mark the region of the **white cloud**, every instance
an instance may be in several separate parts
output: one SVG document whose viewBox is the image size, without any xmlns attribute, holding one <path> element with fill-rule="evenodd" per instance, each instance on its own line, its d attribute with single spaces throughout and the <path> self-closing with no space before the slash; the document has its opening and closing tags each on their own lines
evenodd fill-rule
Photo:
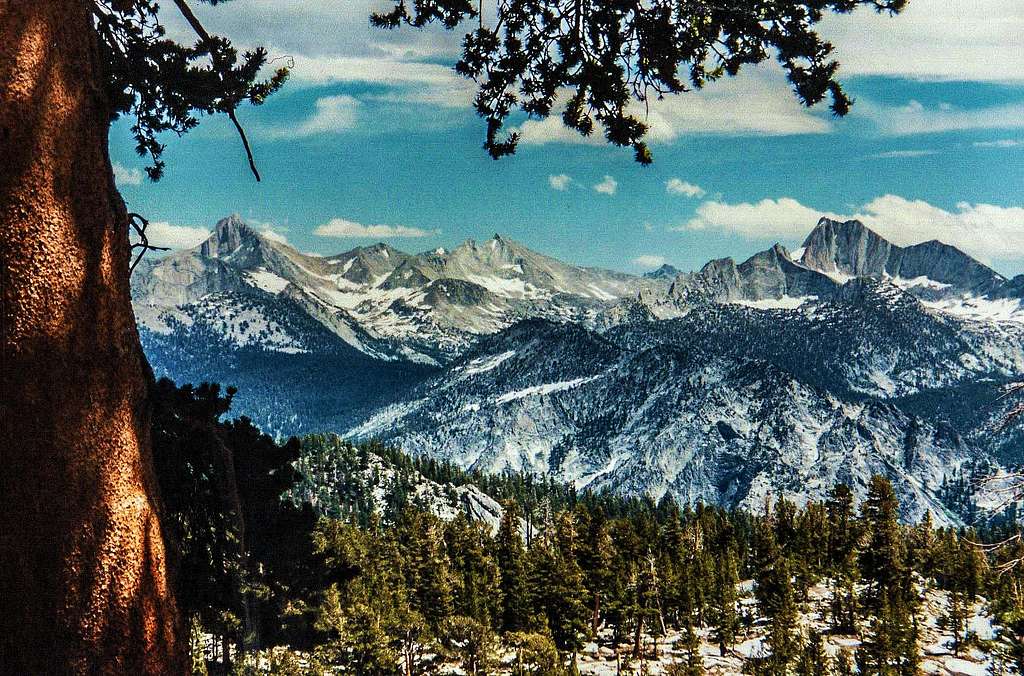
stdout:
<svg viewBox="0 0 1024 676">
<path fill-rule="evenodd" d="M 613 195 L 617 192 L 618 183 L 611 175 L 605 175 L 602 181 L 594 185 L 593 189 L 597 192 L 602 194 Z"/>
<path fill-rule="evenodd" d="M 379 30 L 366 21 L 371 12 L 388 6 L 384 0 L 247 0 L 244 5 L 225 12 L 200 4 L 195 10 L 210 31 L 230 37 L 241 48 L 266 45 L 272 58 L 289 58 L 294 63 L 290 87 L 321 86 L 336 83 L 370 83 L 387 88 L 375 98 L 439 110 L 470 105 L 475 87 L 442 62 L 454 60 L 468 24 L 450 32 L 433 25 L 420 30 Z M 863 8 L 846 15 L 827 14 L 821 30 L 836 46 L 841 78 L 859 74 L 958 80 L 1022 81 L 1024 74 L 1018 59 L 1009 58 L 1024 31 L 1024 3 L 1001 0 L 973 0 L 969 4 L 938 0 L 913 0 L 902 14 L 894 18 Z M 650 101 L 650 115 L 638 104 L 635 109 L 651 126 L 649 141 L 666 144 L 689 134 L 776 135 L 826 133 L 834 126 L 825 110 L 809 111 L 796 101 L 777 64 L 767 63 L 711 84 L 704 90 Z M 523 143 L 604 143 L 600 130 L 588 140 L 566 129 L 557 114 L 542 121 L 529 120 L 522 125 Z M 192 42 L 195 35 L 176 12 L 165 12 L 170 36 Z M 484 21 L 492 21 L 496 15 L 494 0 L 484 0 Z M 360 98 L 370 104 L 369 94 Z"/>
<path fill-rule="evenodd" d="M 1017 45 L 1024 30 L 1024 3 L 1001 0 L 972 0 L 968 4 L 943 0 L 912 0 L 902 14 L 895 17 L 876 13 L 865 7 L 847 15 L 829 15 L 823 24 L 823 34 L 836 45 L 836 57 L 841 63 L 840 77 L 852 75 L 889 75 L 934 80 L 1018 81 L 1024 78 L 1019 59 L 1007 58 L 1011 46 Z"/>
<path fill-rule="evenodd" d="M 428 236 L 434 233 L 418 228 L 399 225 L 395 226 L 382 224 L 366 225 L 340 218 L 335 218 L 314 229 L 314 233 L 320 236 L 342 238 L 415 238 Z"/>
<path fill-rule="evenodd" d="M 560 174 L 558 175 L 549 175 L 548 180 L 549 186 L 553 189 L 559 191 L 563 191 L 567 190 L 572 180 L 571 177 L 566 174 Z"/>
<path fill-rule="evenodd" d="M 724 134 L 773 136 L 828 133 L 833 126 L 823 111 L 812 112 L 800 104 L 789 89 L 781 72 L 776 67 L 760 66 L 747 69 L 735 78 L 726 78 L 710 84 L 707 88 L 649 101 L 647 107 L 635 102 L 631 104 L 631 112 L 648 125 L 647 141 L 653 144 L 671 143 L 681 136 L 703 134 Z M 518 129 L 523 144 L 532 145 L 563 143 L 602 145 L 606 143 L 601 128 L 586 138 L 563 125 L 561 118 L 562 107 L 557 107 L 553 114 L 543 120 L 527 120 Z M 558 98 L 564 102 L 568 97 L 562 91 Z"/>
<path fill-rule="evenodd" d="M 137 168 L 129 168 L 118 162 L 114 162 L 112 167 L 115 178 L 118 185 L 141 185 L 143 176 L 141 171 Z"/>
<path fill-rule="evenodd" d="M 1011 0 L 972 0 L 968 3 L 945 0 L 912 0 L 902 14 L 893 18 L 864 7 L 846 15 L 827 14 L 822 26 L 824 36 L 836 45 L 836 56 L 842 65 L 840 75 L 861 74 L 980 80 L 1022 80 L 1024 73 L 1018 60 L 1007 56 L 1024 32 L 1024 6 Z M 450 57 L 459 53 L 464 32 L 473 28 L 471 22 L 450 32 L 433 25 L 421 30 L 386 31 L 371 27 L 367 19 L 371 12 L 388 6 L 383 0 L 249 0 L 228 12 L 199 3 L 195 10 L 210 31 L 228 36 L 241 46 L 271 45 L 270 55 L 288 54 L 317 57 L 333 51 L 351 57 L 386 56 L 395 59 Z M 194 35 L 175 12 L 164 12 L 172 30 L 179 31 L 174 35 L 192 43 Z M 495 2 L 484 0 L 484 19 L 491 22 L 495 16 Z M 296 79 L 304 77 L 302 68 L 296 68 Z"/>
<path fill-rule="evenodd" d="M 1020 147 L 1024 146 L 1024 140 L 1020 139 L 997 139 L 999 140 L 987 141 L 979 141 L 972 144 L 974 147 L 983 148 L 997 148 L 1004 149 Z"/>
<path fill-rule="evenodd" d="M 764 199 L 755 203 L 745 203 L 731 204 L 715 200 L 704 202 L 697 207 L 695 216 L 684 225 L 672 228 L 672 230 L 696 230 L 719 229 L 735 232 L 750 238 L 789 237 L 798 237 L 806 234 L 822 215 L 841 219 L 837 214 L 827 213 L 802 205 L 795 199 L 784 197 L 777 199 Z"/>
<path fill-rule="evenodd" d="M 368 100 L 386 103 L 403 103 L 427 105 L 439 108 L 468 107 L 472 104 L 476 91 L 474 83 L 456 74 L 452 67 L 435 63 L 402 60 L 389 56 L 360 57 L 336 55 L 302 56 L 294 56 L 293 78 L 299 86 L 319 86 L 342 83 L 361 83 L 379 85 L 391 89 L 385 93 L 366 96 Z"/>
<path fill-rule="evenodd" d="M 315 102 L 313 115 L 297 124 L 275 127 L 267 130 L 269 136 L 273 138 L 301 138 L 323 134 L 329 134 L 352 129 L 356 124 L 361 103 L 358 99 L 348 95 L 337 95 L 318 98 Z"/>
<path fill-rule="evenodd" d="M 705 196 L 706 192 L 703 188 L 678 178 L 672 178 L 665 182 L 666 192 L 673 194 L 682 195 L 693 198 L 700 198 Z"/>
<path fill-rule="evenodd" d="M 1005 129 L 1024 128 L 1024 104 L 1010 104 L 980 108 L 962 108 L 945 102 L 929 107 L 914 99 L 901 106 L 881 105 L 868 100 L 861 100 L 854 106 L 855 113 L 872 120 L 883 134 L 903 135 L 960 131 L 975 129 Z"/>
<path fill-rule="evenodd" d="M 154 246 L 167 247 L 174 249 L 187 249 L 198 245 L 207 239 L 210 235 L 209 229 L 198 227 L 174 225 L 164 221 L 150 222 L 146 228 L 146 233 L 149 243 Z"/>
<path fill-rule="evenodd" d="M 631 260 L 632 264 L 638 267 L 646 269 L 652 269 L 659 268 L 667 262 L 664 256 L 647 254 L 638 256 Z"/>
<path fill-rule="evenodd" d="M 856 219 L 896 244 L 905 245 L 935 239 L 952 245 L 982 260 L 1016 258 L 1024 258 L 1024 207 L 1005 207 L 987 204 L 958 203 L 953 210 L 943 209 L 922 200 L 911 200 L 900 196 L 888 194 L 875 198 L 846 215 L 810 208 L 791 198 L 765 199 L 759 202 L 730 204 L 718 201 L 708 201 L 698 207 L 695 217 L 675 230 L 695 230 L 718 229 L 735 232 L 750 238 L 801 238 L 807 234 L 820 217 L 824 216 L 838 220 Z"/>
<path fill-rule="evenodd" d="M 912 158 L 935 155 L 939 152 L 935 150 L 920 150 L 909 149 L 905 150 L 897 150 L 882 152 L 869 156 L 875 159 L 889 159 Z"/>
<path fill-rule="evenodd" d="M 416 85 L 429 84 L 440 85 L 457 83 L 460 78 L 451 67 L 439 64 L 397 60 L 392 58 L 358 57 L 338 55 L 324 55 L 312 56 L 298 55 L 294 57 L 293 75 L 301 84 L 320 85 L 355 82 L 388 85 Z"/>
<path fill-rule="evenodd" d="M 289 244 L 289 243 L 285 235 L 277 231 L 270 227 L 262 227 L 259 232 L 266 239 L 283 244 Z"/>
</svg>

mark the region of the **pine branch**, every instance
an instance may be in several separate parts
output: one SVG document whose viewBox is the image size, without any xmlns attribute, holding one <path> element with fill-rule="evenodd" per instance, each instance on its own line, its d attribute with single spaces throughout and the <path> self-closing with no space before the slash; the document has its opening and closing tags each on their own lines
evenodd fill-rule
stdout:
<svg viewBox="0 0 1024 676">
<path fill-rule="evenodd" d="M 186 20 L 202 41 L 210 49 L 211 57 L 217 62 L 215 40 L 201 23 L 185 0 L 174 0 L 174 2 Z M 250 169 L 258 183 L 262 180 L 255 163 L 254 156 L 246 134 L 235 113 L 236 106 L 232 105 L 227 108 L 226 112 L 239 135 L 246 153 Z"/>
</svg>

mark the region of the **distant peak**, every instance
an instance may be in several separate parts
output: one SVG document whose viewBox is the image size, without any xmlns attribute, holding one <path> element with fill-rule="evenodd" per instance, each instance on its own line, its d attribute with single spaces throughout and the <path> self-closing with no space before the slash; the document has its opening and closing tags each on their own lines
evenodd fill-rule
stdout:
<svg viewBox="0 0 1024 676">
<path fill-rule="evenodd" d="M 730 257 L 724 257 L 726 258 L 713 259 L 707 262 L 701 269 L 702 273 L 725 270 L 733 270 L 736 266 L 734 259 Z"/>
<path fill-rule="evenodd" d="M 228 216 L 218 221 L 215 226 L 217 230 L 243 229 L 244 228 L 249 228 L 242 218 L 239 213 L 233 213 Z"/>
<path fill-rule="evenodd" d="M 870 230 L 862 222 L 856 219 L 852 219 L 844 221 L 837 220 L 822 216 L 819 220 L 814 230 L 823 229 L 830 229 L 846 231 L 861 230 Z"/>
<path fill-rule="evenodd" d="M 681 271 L 673 265 L 665 263 L 656 269 L 646 272 L 643 276 L 649 279 L 673 279 L 679 275 Z"/>
<path fill-rule="evenodd" d="M 855 219 L 840 221 L 826 217 L 822 217 L 803 242 L 803 248 L 807 248 L 816 242 L 830 241 L 836 238 L 851 239 L 865 237 L 888 243 L 885 239 L 869 228 L 860 221 Z"/>
<path fill-rule="evenodd" d="M 210 236 L 202 245 L 201 253 L 205 256 L 214 258 L 231 254 L 239 248 L 245 239 L 256 236 L 255 232 L 245 223 L 239 214 L 234 213 L 217 222 L 213 232 Z"/>
</svg>

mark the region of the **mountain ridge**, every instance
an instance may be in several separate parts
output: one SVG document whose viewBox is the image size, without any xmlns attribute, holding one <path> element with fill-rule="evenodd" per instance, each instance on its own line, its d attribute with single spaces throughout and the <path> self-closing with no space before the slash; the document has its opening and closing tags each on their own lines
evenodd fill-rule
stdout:
<svg viewBox="0 0 1024 676">
<path fill-rule="evenodd" d="M 666 268 L 644 277 L 562 263 L 503 236 L 410 255 L 381 242 L 325 257 L 304 255 L 229 216 L 202 245 L 141 266 L 132 287 L 144 345 L 156 371 L 180 379 L 214 379 L 244 386 L 235 402 L 262 425 L 278 434 L 346 431 L 352 439 L 385 438 L 414 453 L 447 458 L 468 469 L 535 471 L 583 486 L 756 508 L 773 494 L 820 497 L 815 491 L 842 479 L 862 488 L 873 472 L 893 479 L 911 520 L 930 510 L 945 524 L 960 524 L 985 492 L 950 497 L 947 486 L 962 486 L 1002 462 L 1024 461 L 1011 445 L 994 443 L 982 430 L 992 416 L 950 416 L 948 411 L 970 404 L 965 391 L 980 396 L 1024 375 L 1024 316 L 1018 279 L 1009 280 L 950 246 L 930 243 L 898 248 L 860 223 L 820 220 L 796 252 L 777 244 L 742 261 L 720 258 L 689 274 Z"/>
</svg>

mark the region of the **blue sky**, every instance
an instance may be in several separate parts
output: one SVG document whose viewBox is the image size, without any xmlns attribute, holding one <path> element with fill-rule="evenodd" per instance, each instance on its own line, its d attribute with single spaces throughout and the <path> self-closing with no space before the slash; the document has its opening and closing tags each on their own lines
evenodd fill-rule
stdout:
<svg viewBox="0 0 1024 676">
<path fill-rule="evenodd" d="M 155 185 L 144 179 L 125 124 L 115 124 L 110 141 L 120 187 L 131 209 L 149 217 L 158 240 L 172 246 L 194 245 L 219 217 L 236 212 L 303 251 L 328 254 L 380 240 L 413 252 L 501 233 L 563 260 L 638 272 L 666 261 L 684 269 L 696 268 L 712 257 L 744 257 L 777 241 L 795 248 L 821 215 L 857 217 L 900 244 L 935 238 L 954 243 L 1008 275 L 1024 273 L 1024 92 L 1024 3 L 912 0 L 906 14 L 893 20 L 863 12 L 829 21 L 824 30 L 836 42 L 848 90 L 857 99 L 852 115 L 836 121 L 824 110 L 799 108 L 778 69 L 767 66 L 654 105 L 649 117 L 654 166 L 637 166 L 629 151 L 582 140 L 562 128 L 556 116 L 544 122 L 518 120 L 525 140 L 515 156 L 494 162 L 481 149 L 483 128 L 469 107 L 472 87 L 449 70 L 459 38 L 434 31 L 377 32 L 365 23 L 375 0 L 236 0 L 222 8 L 200 7 L 207 26 L 245 45 L 266 44 L 274 57 L 288 55 L 297 66 L 291 83 L 262 107 L 241 110 L 265 181 L 254 183 L 234 132 L 223 119 L 211 118 L 184 138 L 167 137 L 167 176 Z"/>
</svg>

